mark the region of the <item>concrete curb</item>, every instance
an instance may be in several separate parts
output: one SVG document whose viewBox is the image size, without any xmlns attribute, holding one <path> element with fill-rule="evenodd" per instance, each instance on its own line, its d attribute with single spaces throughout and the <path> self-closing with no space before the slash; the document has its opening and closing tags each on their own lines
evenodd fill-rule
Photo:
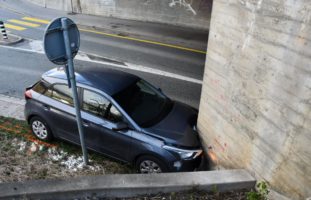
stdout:
<svg viewBox="0 0 311 200">
<path fill-rule="evenodd" d="M 12 34 L 8 34 L 8 38 L 10 38 L 6 41 L 7 40 L 0 40 L 0 45 L 7 45 L 7 46 L 16 44 L 23 41 L 23 38 L 19 36 Z"/>
<path fill-rule="evenodd" d="M 192 172 L 184 173 L 149 174 L 103 175 L 105 176 L 94 176 L 74 178 L 67 180 L 44 180 L 30 181 L 22 183 L 8 183 L 0 184 L 0 199 L 29 199 L 73 199 L 77 198 L 82 199 L 86 199 L 114 197 L 122 198 L 123 197 L 134 197 L 138 195 L 163 193 L 167 193 L 188 190 L 195 188 L 200 190 L 211 191 L 216 189 L 220 192 L 243 189 L 249 189 L 254 188 L 256 181 L 246 170 L 225 170 L 221 171 Z"/>
</svg>

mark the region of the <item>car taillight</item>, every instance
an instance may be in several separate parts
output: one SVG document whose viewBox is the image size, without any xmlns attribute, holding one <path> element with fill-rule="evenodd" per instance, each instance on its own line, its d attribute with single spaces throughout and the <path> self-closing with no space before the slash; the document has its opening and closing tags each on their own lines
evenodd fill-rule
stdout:
<svg viewBox="0 0 311 200">
<path fill-rule="evenodd" d="M 25 99 L 28 100 L 28 99 L 32 99 L 32 97 L 31 90 L 26 90 L 24 96 L 25 94 Z"/>
</svg>

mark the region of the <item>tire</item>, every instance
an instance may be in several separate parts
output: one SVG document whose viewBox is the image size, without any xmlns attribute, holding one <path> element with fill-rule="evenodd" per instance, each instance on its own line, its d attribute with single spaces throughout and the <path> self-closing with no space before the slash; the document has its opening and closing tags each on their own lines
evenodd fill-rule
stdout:
<svg viewBox="0 0 311 200">
<path fill-rule="evenodd" d="M 52 141 L 53 137 L 51 130 L 46 122 L 46 121 L 41 118 L 36 116 L 37 117 L 32 117 L 30 121 L 31 130 L 35 137 L 43 141 L 48 142 Z"/>
<path fill-rule="evenodd" d="M 147 156 L 142 156 L 138 158 L 135 164 L 137 166 L 135 166 L 138 172 L 144 174 L 159 173 L 168 172 L 168 167 L 162 161 L 157 158 L 153 156 L 145 155 Z"/>
</svg>

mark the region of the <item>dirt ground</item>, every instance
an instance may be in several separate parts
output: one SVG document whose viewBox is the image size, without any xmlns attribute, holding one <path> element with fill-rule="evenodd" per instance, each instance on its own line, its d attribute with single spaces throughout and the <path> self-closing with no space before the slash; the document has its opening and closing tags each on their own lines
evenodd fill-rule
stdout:
<svg viewBox="0 0 311 200">
<path fill-rule="evenodd" d="M 112 200 L 246 200 L 247 198 L 247 192 L 249 191 L 238 191 L 222 193 L 217 192 L 216 190 L 212 192 L 199 191 L 199 190 L 194 189 L 192 190 L 182 192 L 165 194 L 160 194 L 148 196 L 143 196 L 131 198 L 123 198 L 109 199 Z"/>
</svg>

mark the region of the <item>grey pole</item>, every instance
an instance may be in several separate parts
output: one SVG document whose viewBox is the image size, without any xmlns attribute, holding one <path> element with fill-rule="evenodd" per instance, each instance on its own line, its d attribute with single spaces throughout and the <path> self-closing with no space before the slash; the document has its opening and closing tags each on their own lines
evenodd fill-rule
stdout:
<svg viewBox="0 0 311 200">
<path fill-rule="evenodd" d="M 73 0 L 71 0 L 71 13 L 73 14 L 74 13 L 73 8 Z"/>
<path fill-rule="evenodd" d="M 68 26 L 67 19 L 62 17 L 61 21 L 65 46 L 66 54 L 68 62 L 68 66 L 69 78 L 70 79 L 73 96 L 75 109 L 76 111 L 76 118 L 79 132 L 81 145 L 83 154 L 83 160 L 85 165 L 89 164 L 88 163 L 88 158 L 87 151 L 85 146 L 84 135 L 82 124 L 82 122 L 80 108 L 77 91 L 76 82 L 74 71 L 73 57 L 72 56 L 70 40 L 69 41 Z M 77 44 L 73 44 L 71 45 L 75 45 Z"/>
</svg>

